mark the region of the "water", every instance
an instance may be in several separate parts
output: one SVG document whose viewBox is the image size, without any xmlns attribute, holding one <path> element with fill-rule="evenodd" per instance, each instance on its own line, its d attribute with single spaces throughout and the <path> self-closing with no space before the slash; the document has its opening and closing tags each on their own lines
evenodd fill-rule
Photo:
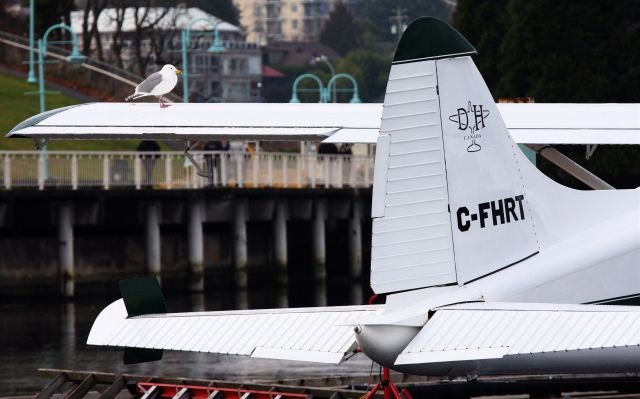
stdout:
<svg viewBox="0 0 640 399">
<path fill-rule="evenodd" d="M 339 366 L 299 362 L 289 362 L 210 354 L 165 351 L 163 361 L 138 365 L 126 366 L 122 363 L 122 350 L 87 346 L 85 343 L 93 321 L 102 309 L 114 299 L 113 295 L 86 298 L 72 302 L 62 302 L 46 298 L 22 299 L 5 299 L 0 306 L 0 396 L 32 394 L 40 390 L 48 380 L 37 372 L 37 368 L 53 368 L 123 373 L 158 375 L 177 377 L 238 380 L 260 380 L 320 377 L 342 375 L 368 375 L 372 363 L 361 353 Z M 235 293 L 219 292 L 213 294 L 191 296 L 187 294 L 173 294 L 167 298 L 169 311 L 214 310 L 234 308 L 240 299 L 229 300 Z M 251 307 L 267 307 L 270 303 L 262 301 L 264 293 L 249 294 L 247 303 Z M 310 306 L 310 303 L 291 303 L 292 306 Z M 330 298 L 329 303 L 333 305 L 349 303 L 338 303 Z"/>
</svg>

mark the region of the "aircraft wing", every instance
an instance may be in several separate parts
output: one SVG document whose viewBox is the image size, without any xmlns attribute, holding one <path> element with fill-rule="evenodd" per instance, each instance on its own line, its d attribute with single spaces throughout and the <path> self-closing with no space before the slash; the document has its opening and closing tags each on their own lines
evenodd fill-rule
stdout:
<svg viewBox="0 0 640 399">
<path fill-rule="evenodd" d="M 92 345 L 152 349 L 160 349 L 243 355 L 259 358 L 294 360 L 339 364 L 356 346 L 353 326 L 360 318 L 375 314 L 383 308 L 377 305 L 236 311 L 152 314 L 128 318 L 124 300 L 120 299 L 114 302 L 103 310 L 95 321 L 86 343 Z"/>
<path fill-rule="evenodd" d="M 29 137 L 47 139 L 130 139 L 207 140 L 233 139 L 250 140 L 301 140 L 343 143 L 377 143 L 383 104 L 318 104 L 256 103 L 174 104 L 162 110 L 156 103 L 90 103 L 53 110 L 29 118 L 14 128 L 6 137 Z M 523 144 L 640 144 L 640 104 L 551 104 L 531 103 L 501 104 L 498 108 L 514 141 Z"/>
<path fill-rule="evenodd" d="M 472 361 L 476 362 L 493 359 L 525 359 L 529 367 L 535 367 L 535 359 L 545 355 L 554 356 L 546 359 L 548 368 L 551 360 L 558 362 L 558 367 L 567 367 L 576 371 L 588 366 L 583 360 L 606 362 L 606 353 L 614 350 L 623 351 L 628 347 L 637 352 L 640 342 L 640 309 L 630 306 L 582 305 L 533 304 L 529 303 L 468 303 L 438 308 L 422 329 L 396 359 L 395 365 L 424 364 Z M 617 358 L 622 366 L 624 355 Z"/>
<path fill-rule="evenodd" d="M 215 103 L 173 104 L 163 109 L 156 104 L 146 103 L 91 103 L 58 109 L 34 116 L 14 128 L 7 137 L 29 137 L 47 139 L 151 139 L 178 140 L 218 140 L 222 139 L 259 140 L 297 140 L 320 141 L 339 131 L 364 132 L 375 141 L 380 126 L 381 104 L 317 104 Z"/>
</svg>

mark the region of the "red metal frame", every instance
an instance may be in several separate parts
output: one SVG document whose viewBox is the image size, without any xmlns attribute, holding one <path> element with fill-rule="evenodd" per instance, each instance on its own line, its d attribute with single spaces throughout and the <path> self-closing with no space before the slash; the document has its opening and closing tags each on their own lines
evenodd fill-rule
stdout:
<svg viewBox="0 0 640 399">
<path fill-rule="evenodd" d="M 143 394 L 154 386 L 156 386 L 161 389 L 160 398 L 172 399 L 181 389 L 186 388 L 190 389 L 192 399 L 207 399 L 211 393 L 217 390 L 223 394 L 226 399 L 227 397 L 237 399 L 248 393 L 252 394 L 252 399 L 272 399 L 279 395 L 283 398 L 308 398 L 310 394 L 298 393 L 293 393 L 274 391 L 264 391 L 249 389 L 200 386 L 182 385 L 168 384 L 148 382 L 137 382 L 136 386 L 140 394 Z"/>
<path fill-rule="evenodd" d="M 405 387 L 400 392 L 397 387 L 390 379 L 390 371 L 388 367 L 383 367 L 383 377 L 382 381 L 378 382 L 371 391 L 368 392 L 364 399 L 372 399 L 381 388 L 384 394 L 384 399 L 413 399 L 412 395 L 408 391 Z"/>
</svg>

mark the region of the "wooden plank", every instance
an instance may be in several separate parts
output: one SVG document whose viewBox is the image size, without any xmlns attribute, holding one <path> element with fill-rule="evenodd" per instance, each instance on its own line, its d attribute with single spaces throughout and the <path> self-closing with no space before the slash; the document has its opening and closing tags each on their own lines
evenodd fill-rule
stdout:
<svg viewBox="0 0 640 399">
<path fill-rule="evenodd" d="M 192 393 L 190 389 L 185 387 L 182 387 L 173 397 L 173 399 L 191 399 L 192 395 Z"/>
<path fill-rule="evenodd" d="M 52 380 L 36 395 L 34 399 L 49 399 L 67 380 L 65 374 L 59 371 Z"/>
<path fill-rule="evenodd" d="M 64 399 L 80 399 L 86 395 L 92 387 L 94 387 L 96 383 L 96 380 L 93 374 L 89 374 L 82 380 L 83 381 L 79 384 L 64 397 Z"/>
<path fill-rule="evenodd" d="M 208 395 L 207 399 L 222 399 L 224 398 L 224 394 L 220 391 L 218 390 L 214 390 Z"/>
<path fill-rule="evenodd" d="M 125 387 L 126 383 L 126 379 L 124 376 L 120 375 L 110 386 L 103 391 L 98 399 L 112 399 L 120 393 Z"/>
<path fill-rule="evenodd" d="M 155 399 L 159 398 L 162 391 L 159 387 L 154 385 L 150 389 L 145 392 L 141 399 Z"/>
</svg>

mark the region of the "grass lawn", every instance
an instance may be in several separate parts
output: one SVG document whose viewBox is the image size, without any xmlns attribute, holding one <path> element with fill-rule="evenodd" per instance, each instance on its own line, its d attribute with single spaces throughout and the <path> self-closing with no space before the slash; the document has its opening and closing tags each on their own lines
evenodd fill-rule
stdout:
<svg viewBox="0 0 640 399">
<path fill-rule="evenodd" d="M 34 142 L 30 139 L 8 139 L 4 137 L 7 133 L 19 123 L 31 116 L 39 113 L 39 95 L 25 95 L 24 92 L 38 90 L 37 84 L 30 84 L 23 80 L 4 74 L 0 73 L 0 150 L 34 150 Z M 135 150 L 139 142 L 128 140 L 111 141 L 105 140 L 94 140 L 90 141 L 80 140 L 51 140 L 48 146 L 49 150 Z M 62 94 L 46 95 L 46 101 L 47 109 L 49 110 L 79 103 L 79 101 Z M 161 144 L 163 149 L 168 148 Z"/>
</svg>

